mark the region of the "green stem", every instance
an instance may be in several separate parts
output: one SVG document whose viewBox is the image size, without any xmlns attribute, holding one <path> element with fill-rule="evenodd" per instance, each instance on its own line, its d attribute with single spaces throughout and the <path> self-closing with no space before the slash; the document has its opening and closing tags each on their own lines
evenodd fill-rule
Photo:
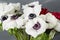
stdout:
<svg viewBox="0 0 60 40">
<path fill-rule="evenodd" d="M 17 40 L 28 40 L 29 36 L 26 34 L 24 29 L 20 30 L 20 29 L 15 32 L 15 37 L 16 35 Z"/>
</svg>

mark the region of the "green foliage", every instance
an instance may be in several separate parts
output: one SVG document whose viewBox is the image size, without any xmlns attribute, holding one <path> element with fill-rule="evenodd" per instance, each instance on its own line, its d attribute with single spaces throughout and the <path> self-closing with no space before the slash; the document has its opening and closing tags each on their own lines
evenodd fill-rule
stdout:
<svg viewBox="0 0 60 40">
<path fill-rule="evenodd" d="M 42 34 L 35 38 L 31 37 L 30 40 L 49 40 L 49 36 L 45 33 Z"/>
<path fill-rule="evenodd" d="M 19 29 L 15 28 L 13 29 L 9 29 L 8 31 L 10 34 L 15 36 L 17 40 L 52 40 L 56 32 L 57 31 L 51 30 L 51 32 L 49 34 L 43 33 L 40 35 L 39 35 L 35 38 L 33 38 L 33 37 L 26 34 L 25 29 L 20 29 L 22 28 Z"/>
<path fill-rule="evenodd" d="M 31 37 L 30 40 L 52 40 L 56 32 L 55 30 L 50 30 L 52 31 L 48 34 L 44 33 L 35 38 Z"/>
<path fill-rule="evenodd" d="M 10 34 L 15 36 L 17 40 L 29 40 L 29 36 L 26 34 L 25 29 L 19 29 L 15 28 L 13 29 L 9 29 L 8 31 Z"/>
<path fill-rule="evenodd" d="M 2 28 L 2 22 L 0 25 L 0 31 L 4 30 Z"/>
<path fill-rule="evenodd" d="M 55 30 L 52 30 L 49 35 L 49 39 L 52 40 L 56 32 Z"/>
</svg>

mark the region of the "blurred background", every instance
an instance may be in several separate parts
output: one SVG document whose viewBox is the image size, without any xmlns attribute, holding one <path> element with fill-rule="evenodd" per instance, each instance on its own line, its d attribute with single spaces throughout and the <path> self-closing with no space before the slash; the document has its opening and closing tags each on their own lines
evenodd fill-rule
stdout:
<svg viewBox="0 0 60 40">
<path fill-rule="evenodd" d="M 39 1 L 40 3 L 40 5 L 41 3 L 43 8 L 47 8 L 49 11 L 53 11 L 60 12 L 60 0 L 0 0 L 1 3 L 5 2 L 9 3 L 10 2 L 14 3 L 19 2 L 23 5 L 24 4 L 31 3 L 29 2 Z M 10 34 L 6 31 L 0 31 L 0 40 L 16 40 L 16 38 L 12 35 L 8 35 Z M 54 36 L 53 40 L 60 40 L 60 33 L 56 33 L 55 38 Z"/>
</svg>

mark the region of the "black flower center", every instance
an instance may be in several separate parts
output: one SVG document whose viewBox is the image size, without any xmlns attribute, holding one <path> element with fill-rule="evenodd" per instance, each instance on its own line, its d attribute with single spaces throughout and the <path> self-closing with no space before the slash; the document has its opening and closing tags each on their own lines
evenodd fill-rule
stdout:
<svg viewBox="0 0 60 40">
<path fill-rule="evenodd" d="M 38 21 L 37 24 L 36 23 L 33 27 L 33 29 L 38 30 L 40 29 L 41 25 Z"/>
<path fill-rule="evenodd" d="M 36 14 L 31 13 L 29 16 L 29 19 L 32 19 L 36 17 Z"/>
<path fill-rule="evenodd" d="M 2 16 L 2 21 L 7 20 L 8 16 L 4 15 L 6 16 Z"/>
<path fill-rule="evenodd" d="M 47 20 L 46 23 L 49 23 Z"/>
<path fill-rule="evenodd" d="M 12 16 L 11 15 L 11 19 L 15 20 L 16 19 L 22 15 L 23 14 L 17 14 Z"/>
<path fill-rule="evenodd" d="M 15 10 L 15 14 L 17 11 L 18 10 Z"/>
<path fill-rule="evenodd" d="M 34 5 L 29 5 L 28 7 L 34 8 Z"/>
</svg>

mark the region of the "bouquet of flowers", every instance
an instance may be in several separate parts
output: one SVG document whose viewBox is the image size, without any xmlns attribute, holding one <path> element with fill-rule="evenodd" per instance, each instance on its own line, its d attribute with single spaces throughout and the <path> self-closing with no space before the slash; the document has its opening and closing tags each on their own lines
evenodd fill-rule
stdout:
<svg viewBox="0 0 60 40">
<path fill-rule="evenodd" d="M 42 4 L 38 4 L 40 3 L 37 1 L 33 2 L 28 4 L 22 5 L 22 8 L 20 3 L 8 3 L 10 4 L 4 3 L 0 3 L 0 30 L 3 31 L 5 30 L 9 32 L 8 33 L 15 36 L 17 40 L 52 40 L 56 32 L 60 32 L 60 13 L 58 12 L 51 12 L 47 10 L 49 9 L 43 8 L 42 9 Z"/>
</svg>

